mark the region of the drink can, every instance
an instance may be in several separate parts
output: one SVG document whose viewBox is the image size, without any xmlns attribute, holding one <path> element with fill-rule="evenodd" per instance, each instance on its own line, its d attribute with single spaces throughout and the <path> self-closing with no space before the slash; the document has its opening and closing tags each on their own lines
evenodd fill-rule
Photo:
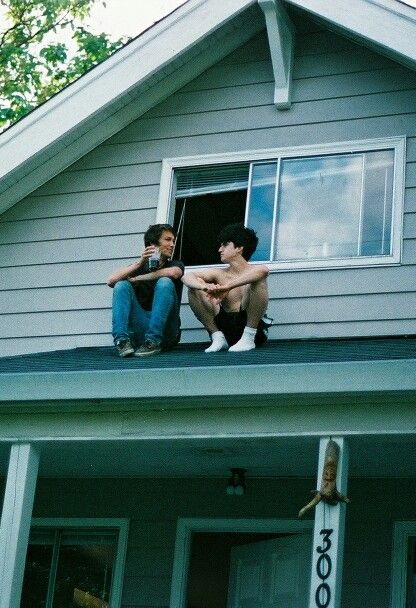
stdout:
<svg viewBox="0 0 416 608">
<path fill-rule="evenodd" d="M 156 270 L 159 266 L 160 260 L 160 252 L 159 248 L 156 248 L 155 250 L 149 258 L 149 270 L 154 271 L 152 270 Z"/>
</svg>

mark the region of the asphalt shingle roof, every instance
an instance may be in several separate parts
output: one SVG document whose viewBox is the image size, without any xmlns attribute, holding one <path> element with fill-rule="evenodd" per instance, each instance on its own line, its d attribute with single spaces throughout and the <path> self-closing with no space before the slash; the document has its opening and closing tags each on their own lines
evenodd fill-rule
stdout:
<svg viewBox="0 0 416 608">
<path fill-rule="evenodd" d="M 396 360 L 416 359 L 416 336 L 391 338 L 323 339 L 269 341 L 264 347 L 243 353 L 232 353 L 224 352 L 209 354 L 204 353 L 205 344 L 182 344 L 171 351 L 144 358 L 132 357 L 121 359 L 112 346 L 104 347 L 87 347 L 0 358 L 0 374 L 81 371 L 185 368 L 200 368 L 216 366 L 240 366 L 273 365 L 286 363 L 313 363 L 332 362 Z"/>
</svg>

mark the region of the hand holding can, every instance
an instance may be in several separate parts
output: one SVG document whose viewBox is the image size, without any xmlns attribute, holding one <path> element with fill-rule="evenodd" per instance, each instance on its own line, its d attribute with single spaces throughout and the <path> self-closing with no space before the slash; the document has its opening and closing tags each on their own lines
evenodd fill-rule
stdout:
<svg viewBox="0 0 416 608">
<path fill-rule="evenodd" d="M 160 251 L 158 247 L 156 247 L 154 251 L 151 255 L 148 260 L 149 268 L 150 272 L 158 269 L 160 262 Z"/>
</svg>

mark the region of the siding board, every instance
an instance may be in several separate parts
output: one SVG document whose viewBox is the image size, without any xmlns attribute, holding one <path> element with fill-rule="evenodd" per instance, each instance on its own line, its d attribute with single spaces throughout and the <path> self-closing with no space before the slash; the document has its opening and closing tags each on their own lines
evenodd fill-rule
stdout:
<svg viewBox="0 0 416 608">
<path fill-rule="evenodd" d="M 75 195 L 73 193 L 52 195 L 40 195 L 28 197 L 5 212 L 0 218 L 0 230 L 2 222 L 17 220 L 35 219 L 53 217 L 62 217 L 70 215 L 85 215 L 115 211 L 123 211 L 152 208 L 156 209 L 158 196 L 159 184 L 155 185 L 135 187 L 126 187 L 90 192 L 80 192 Z M 114 150 L 110 148 L 110 156 L 113 156 Z M 94 168 L 100 167 L 98 163 Z"/>
<path fill-rule="evenodd" d="M 48 240 L 61 240 L 72 238 L 79 238 L 120 234 L 137 234 L 138 230 L 145 231 L 154 218 L 155 209 L 138 209 L 140 210 L 93 214 L 82 216 L 36 219 L 23 221 L 4 223 L 0 226 L 0 245 L 42 241 L 47 234 Z"/>
<path fill-rule="evenodd" d="M 375 93 L 397 91 L 404 90 L 416 86 L 416 75 L 409 77 L 408 71 L 403 68 L 397 68 L 372 72 L 367 71 L 354 74 L 346 81 L 344 74 L 340 75 L 293 80 L 292 101 L 295 103 L 324 99 L 354 96 Z M 240 95 L 236 97 L 234 87 L 225 87 L 221 89 L 213 90 L 208 97 L 205 90 L 178 94 L 147 112 L 146 117 L 151 118 L 186 114 L 196 112 L 260 106 L 272 103 L 274 90 L 274 80 L 265 83 L 240 86 Z"/>
<path fill-rule="evenodd" d="M 143 141 L 154 137 L 155 133 L 162 132 L 167 137 L 189 136 L 203 133 L 205 134 L 223 132 L 229 133 L 242 130 L 301 124 L 321 124 L 327 121 L 343 121 L 352 119 L 414 113 L 416 112 L 416 89 L 397 92 L 371 94 L 355 98 L 354 104 L 347 98 L 299 103 L 293 105 L 289 112 L 277 112 L 275 105 L 270 105 L 247 109 L 235 109 L 220 112 L 216 111 L 192 114 L 186 117 L 186 121 L 178 121 L 177 117 L 166 117 L 154 119 L 144 119 L 132 125 L 133 137 L 138 141 Z"/>
<path fill-rule="evenodd" d="M 72 171 L 68 170 L 64 172 L 40 188 L 36 192 L 38 195 L 43 194 L 49 195 L 53 194 L 70 193 L 74 193 L 97 190 L 105 190 L 109 188 L 129 187 L 143 185 L 154 185 L 159 183 L 161 166 L 159 162 L 149 164 L 135 165 L 105 168 L 101 169 Z"/>
<path fill-rule="evenodd" d="M 312 323 L 317 324 L 335 323 L 341 318 L 344 323 L 378 320 L 382 321 L 407 320 L 411 318 L 416 306 L 416 292 L 408 293 L 372 294 L 345 296 L 297 298 L 273 300 L 269 305 L 269 313 L 279 325 Z M 0 315 L 0 338 L 48 336 L 50 333 L 62 335 L 62 326 L 68 335 L 99 333 L 109 333 L 111 314 L 110 308 L 104 308 L 109 299 L 103 288 L 99 292 L 104 294 L 105 302 L 99 300 L 93 301 L 94 290 L 92 290 L 82 310 L 70 309 L 56 310 L 35 313 L 17 314 L 16 313 Z M 200 324 L 188 307 L 183 307 L 181 314 L 183 329 L 201 329 Z"/>
<path fill-rule="evenodd" d="M 388 59 L 357 46 L 355 51 L 330 53 L 326 55 L 315 55 L 296 57 L 293 72 L 293 79 L 339 74 L 346 74 L 373 69 L 385 69 L 394 68 L 396 64 Z M 183 87 L 181 91 L 209 90 L 222 87 L 224 82 L 229 86 L 235 86 L 257 82 L 269 81 L 272 77 L 272 67 L 268 60 L 254 61 L 241 65 L 237 71 L 226 64 L 218 63 L 188 84 Z"/>
<path fill-rule="evenodd" d="M 120 132 L 119 137 L 111 139 L 111 145 L 117 146 L 115 153 L 118 149 L 118 144 L 130 145 L 131 154 L 146 155 L 149 159 L 157 154 L 166 157 L 189 156 L 201 154 L 224 152 L 232 152 L 238 150 L 254 150 L 267 148 L 280 147 L 302 146 L 306 144 L 316 144 L 341 141 L 345 141 L 402 135 L 415 132 L 416 112 L 400 115 L 393 115 L 387 120 L 382 116 L 349 119 L 343 122 L 331 121 L 319 124 L 319 128 L 312 130 L 309 124 L 302 124 L 242 129 L 236 132 L 232 133 L 232 137 L 225 138 L 223 134 L 213 133 L 198 134 L 193 136 L 163 137 L 160 133 L 155 134 L 155 138 L 150 141 L 139 142 L 133 132 Z M 124 154 L 128 154 L 125 148 Z"/>
<path fill-rule="evenodd" d="M 30 290 L 34 288 L 39 289 L 50 287 L 67 287 L 82 285 L 90 285 L 104 283 L 106 278 L 117 266 L 121 267 L 134 262 L 138 256 L 116 260 L 112 259 L 100 261 L 72 261 L 68 263 L 28 264 L 16 267 L 1 268 L 1 279 L 0 290 Z M 143 241 L 138 238 L 137 251 L 139 252 Z"/>
<path fill-rule="evenodd" d="M 142 232 L 132 235 L 111 236 L 88 238 L 79 238 L 68 240 L 49 241 L 8 245 L 0 245 L 0 258 L 5 266 L 24 265 L 31 261 L 39 264 L 56 263 L 92 260 L 101 260 L 111 258 L 115 260 L 127 257 L 137 258 L 142 249 L 143 237 Z"/>
</svg>

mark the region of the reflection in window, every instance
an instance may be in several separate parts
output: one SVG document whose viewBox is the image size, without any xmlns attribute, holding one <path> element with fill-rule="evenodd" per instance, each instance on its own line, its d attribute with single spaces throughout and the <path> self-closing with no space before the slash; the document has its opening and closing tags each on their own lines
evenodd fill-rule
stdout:
<svg viewBox="0 0 416 608">
<path fill-rule="evenodd" d="M 46 529 L 32 531 L 28 549 L 21 604 L 21 608 L 108 608 L 111 589 L 113 570 L 116 556 L 118 531 L 114 530 L 95 531 L 90 529 Z"/>
<path fill-rule="evenodd" d="M 393 177 L 393 151 L 380 151 L 370 153 L 283 160 L 280 176 L 275 260 L 338 258 L 390 254 Z"/>
<path fill-rule="evenodd" d="M 262 161 L 181 168 L 175 171 L 176 182 L 173 191 L 175 201 L 173 222 L 178 231 L 177 255 L 188 265 L 204 265 L 218 263 L 216 235 L 225 224 L 243 221 L 257 232 L 259 243 L 252 260 L 285 262 L 323 260 L 351 260 L 365 258 L 380 261 L 382 257 L 393 256 L 393 210 L 395 171 L 395 148 L 298 157 L 282 157 Z"/>
</svg>

